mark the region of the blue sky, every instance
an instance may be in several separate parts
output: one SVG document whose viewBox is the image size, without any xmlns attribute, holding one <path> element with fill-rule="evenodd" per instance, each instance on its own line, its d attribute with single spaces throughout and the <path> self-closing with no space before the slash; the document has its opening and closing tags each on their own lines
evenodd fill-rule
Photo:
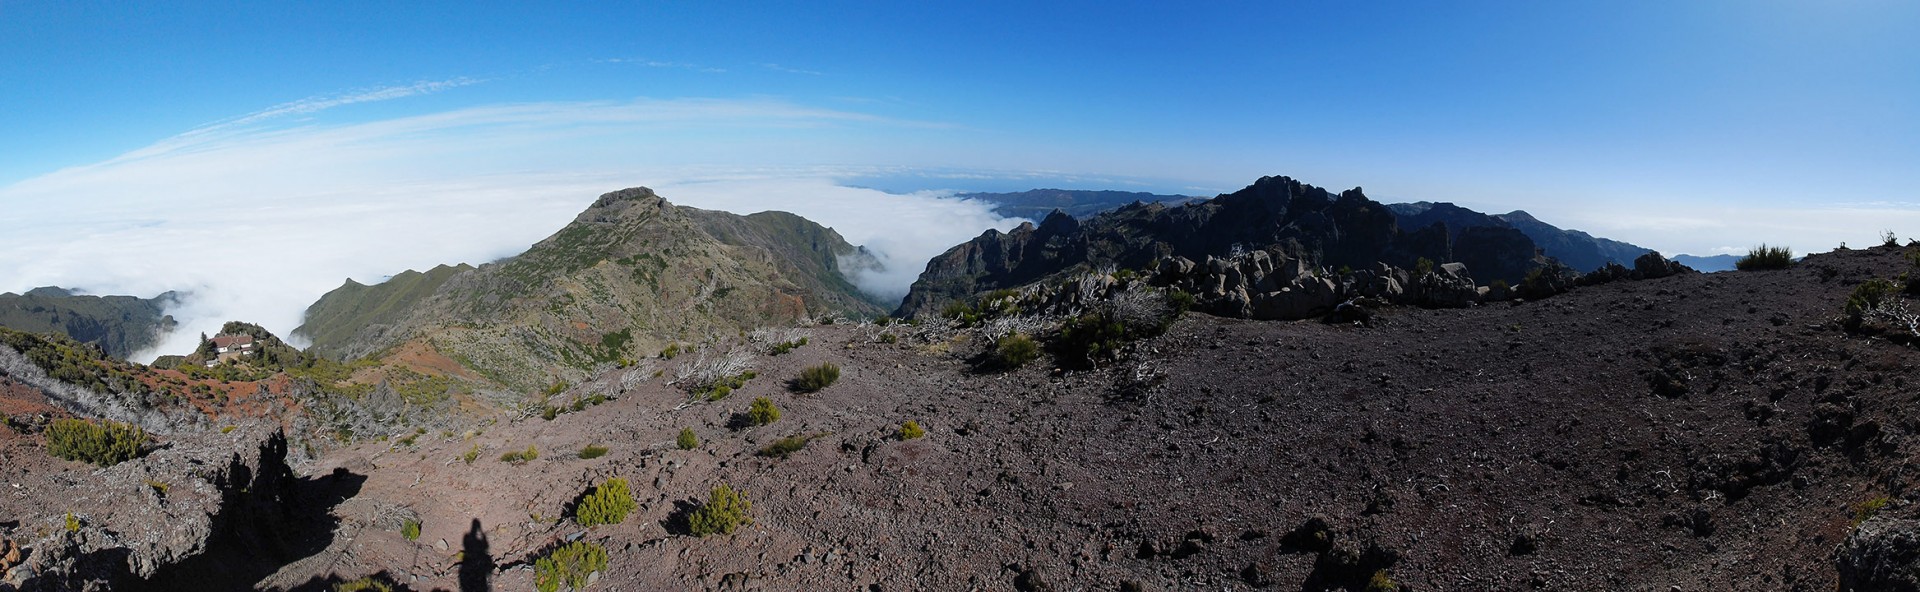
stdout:
<svg viewBox="0 0 1920 592">
<path fill-rule="evenodd" d="M 181 214 L 227 204 L 220 225 L 300 238 L 316 250 L 311 273 L 266 298 L 310 301 L 316 287 L 430 264 L 508 255 L 557 228 L 600 192 L 636 184 L 679 189 L 668 199 L 740 209 L 810 210 L 857 241 L 903 241 L 848 204 L 908 204 L 845 189 L 870 185 L 897 192 L 1066 186 L 1206 194 L 1235 190 L 1262 175 L 1285 175 L 1337 189 L 1360 185 L 1380 201 L 1441 200 L 1495 212 L 1524 208 L 1550 222 L 1671 252 L 1709 253 L 1766 241 L 1815 250 L 1868 242 L 1883 229 L 1920 236 L 1920 8 L 1913 2 L 1739 2 L 773 3 L 94 3 L 0 1 L 0 232 L 0 291 L 47 283 L 135 291 L 218 283 L 213 272 L 183 279 L 117 267 L 108 248 L 70 248 L 72 241 L 193 250 L 210 222 Z M 370 253 L 338 247 L 379 229 L 364 211 L 416 226 L 464 209 L 465 226 Z M 939 230 L 895 228 L 931 242 L 900 249 L 903 266 L 943 242 L 1010 224 L 974 209 L 942 219 Z M 321 218 L 343 216 L 324 233 L 274 226 Z"/>
</svg>

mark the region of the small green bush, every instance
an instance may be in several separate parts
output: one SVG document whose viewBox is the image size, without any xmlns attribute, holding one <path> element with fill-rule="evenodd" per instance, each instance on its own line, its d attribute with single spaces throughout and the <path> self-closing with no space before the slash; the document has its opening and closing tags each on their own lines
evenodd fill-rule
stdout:
<svg viewBox="0 0 1920 592">
<path fill-rule="evenodd" d="M 706 398 L 709 402 L 722 400 L 731 395 L 733 388 L 725 384 L 715 385 Z"/>
<path fill-rule="evenodd" d="M 373 576 L 369 576 L 358 579 L 340 583 L 334 588 L 334 592 L 395 592 L 392 585 Z"/>
<path fill-rule="evenodd" d="M 621 523 L 638 505 L 632 496 L 628 482 L 623 478 L 613 478 L 598 486 L 582 500 L 575 510 L 575 516 L 578 523 L 583 526 L 607 525 Z"/>
<path fill-rule="evenodd" d="M 471 465 L 476 460 L 480 452 L 479 444 L 475 444 L 465 453 L 461 457 L 465 464 Z"/>
<path fill-rule="evenodd" d="M 1851 526 L 1856 527 L 1877 514 L 1891 503 L 1889 496 L 1881 495 L 1853 504 L 1851 508 L 1853 515 Z"/>
<path fill-rule="evenodd" d="M 1878 307 L 1888 298 L 1901 290 L 1893 282 L 1885 279 L 1875 278 L 1861 283 L 1855 288 L 1846 301 L 1843 309 L 1845 326 L 1850 329 L 1856 329 L 1861 325 L 1867 312 Z"/>
<path fill-rule="evenodd" d="M 72 512 L 68 512 L 65 516 L 65 527 L 68 532 L 75 532 L 79 531 L 81 527 L 81 523 L 77 517 Z"/>
<path fill-rule="evenodd" d="M 537 446 L 530 445 L 528 449 L 524 451 L 516 451 L 503 454 L 500 458 L 500 461 L 514 463 L 536 460 L 538 456 Z"/>
<path fill-rule="evenodd" d="M 669 345 L 660 352 L 659 356 L 660 358 L 670 360 L 678 356 L 682 351 L 680 345 L 675 343 Z"/>
<path fill-rule="evenodd" d="M 1364 592 L 1397 592 L 1402 588 L 1395 582 L 1385 570 L 1377 570 L 1370 578 Z"/>
<path fill-rule="evenodd" d="M 1747 255 L 1736 262 L 1736 269 L 1743 271 L 1784 269 L 1789 267 L 1792 263 L 1793 254 L 1790 248 L 1784 247 L 1771 247 L 1763 243 L 1749 251 Z"/>
<path fill-rule="evenodd" d="M 1416 280 L 1429 274 L 1434 272 L 1435 266 L 1435 261 L 1425 257 L 1419 257 L 1415 263 L 1414 276 Z"/>
<path fill-rule="evenodd" d="M 99 466 L 109 466 L 139 457 L 150 438 L 144 430 L 132 425 L 113 421 L 95 422 L 77 419 L 56 419 L 46 430 L 48 451 L 54 456 L 68 460 L 93 463 Z"/>
<path fill-rule="evenodd" d="M 583 459 L 593 459 L 605 456 L 610 450 L 606 447 L 589 444 L 582 448 L 578 454 L 578 458 Z"/>
<path fill-rule="evenodd" d="M 699 446 L 700 441 L 696 433 L 690 428 L 683 428 L 676 440 L 677 447 L 682 450 L 691 450 Z"/>
<path fill-rule="evenodd" d="M 767 425 L 779 420 L 782 413 L 768 397 L 756 397 L 751 404 L 747 416 L 752 425 L 759 426 Z"/>
<path fill-rule="evenodd" d="M 994 363 L 1001 368 L 1012 369 L 1021 367 L 1038 358 L 1040 352 L 1039 345 L 1028 335 L 1016 332 L 1003 336 L 997 341 L 993 358 Z"/>
<path fill-rule="evenodd" d="M 693 535 L 706 536 L 714 534 L 732 534 L 739 525 L 752 523 L 748 513 L 751 509 L 751 502 L 727 485 L 723 484 L 714 488 L 707 503 L 689 515 L 689 528 Z"/>
<path fill-rule="evenodd" d="M 836 382 L 840 376 L 840 368 L 832 363 L 822 363 L 822 364 L 804 369 L 799 378 L 794 381 L 795 388 L 801 392 L 817 392 Z"/>
<path fill-rule="evenodd" d="M 421 534 L 421 524 L 418 520 L 408 519 L 404 521 L 401 532 L 406 539 L 410 541 L 417 541 Z"/>
<path fill-rule="evenodd" d="M 899 432 L 899 437 L 903 440 L 908 440 L 920 438 L 925 435 L 925 430 L 915 420 L 908 420 L 901 425 Z"/>
<path fill-rule="evenodd" d="M 591 573 L 606 570 L 608 563 L 608 554 L 601 545 L 587 541 L 576 541 L 560 547 L 535 562 L 536 589 L 540 592 L 557 592 L 563 583 L 570 588 L 577 590 L 585 587 Z"/>
<path fill-rule="evenodd" d="M 892 333 L 882 333 L 877 339 L 879 343 L 888 344 L 892 344 L 897 343 L 898 337 Z"/>
<path fill-rule="evenodd" d="M 770 351 L 770 355 L 776 356 L 786 354 L 797 348 L 808 344 L 808 337 L 801 337 L 799 339 L 780 343 L 773 346 Z"/>
<path fill-rule="evenodd" d="M 1176 316 L 1182 313 L 1192 310 L 1197 303 L 1196 299 L 1192 294 L 1182 290 L 1169 288 L 1166 295 L 1167 301 Z"/>
<path fill-rule="evenodd" d="M 810 441 L 819 436 L 803 436 L 798 434 L 782 438 L 760 449 L 757 454 L 764 457 L 776 457 L 784 459 L 793 453 L 803 449 Z"/>
</svg>

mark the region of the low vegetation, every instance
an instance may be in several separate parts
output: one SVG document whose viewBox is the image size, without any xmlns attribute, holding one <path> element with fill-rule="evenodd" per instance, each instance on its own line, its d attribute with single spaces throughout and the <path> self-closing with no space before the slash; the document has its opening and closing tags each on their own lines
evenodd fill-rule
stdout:
<svg viewBox="0 0 1920 592">
<path fill-rule="evenodd" d="M 515 451 L 504 453 L 500 458 L 501 462 L 520 463 L 538 459 L 538 453 L 537 446 L 530 445 L 525 451 Z"/>
<path fill-rule="evenodd" d="M 606 570 L 608 563 L 608 553 L 601 545 L 587 541 L 576 541 L 557 548 L 535 562 L 535 587 L 540 592 L 557 592 L 562 584 L 576 591 L 585 587 L 592 573 Z"/>
<path fill-rule="evenodd" d="M 637 504 L 632 496 L 628 481 L 623 478 L 612 478 L 595 488 L 582 499 L 575 511 L 576 521 L 583 526 L 609 525 L 623 522 L 631 511 L 637 508 Z"/>
<path fill-rule="evenodd" d="M 909 440 L 921 438 L 925 435 L 925 430 L 915 420 L 908 420 L 901 425 L 898 434 L 901 440 Z"/>
<path fill-rule="evenodd" d="M 343 582 L 333 588 L 334 592 L 394 592 L 395 588 L 387 582 L 381 580 L 374 576 L 369 576 L 349 581 Z"/>
<path fill-rule="evenodd" d="M 1038 343 L 1025 333 L 1014 332 L 1001 337 L 996 343 L 992 360 L 995 366 L 1005 369 L 1013 369 L 1021 367 L 1039 358 L 1040 350 Z"/>
<path fill-rule="evenodd" d="M 1093 367 L 1117 359 L 1123 347 L 1130 342 L 1159 335 L 1176 319 L 1178 314 L 1169 303 L 1166 295 L 1157 291 L 1131 291 L 1120 294 L 1094 311 L 1065 321 L 1052 344 L 1056 361 L 1067 366 L 1081 368 Z"/>
<path fill-rule="evenodd" d="M 752 504 L 728 485 L 722 484 L 713 489 L 707 502 L 689 516 L 689 529 L 693 535 L 702 537 L 717 534 L 732 534 L 740 525 L 751 524 L 750 512 Z"/>
<path fill-rule="evenodd" d="M 410 541 L 416 541 L 420 538 L 422 524 L 418 520 L 408 519 L 404 521 L 401 531 L 403 537 Z"/>
<path fill-rule="evenodd" d="M 816 392 L 826 388 L 836 382 L 840 376 L 840 367 L 830 362 L 806 368 L 793 383 L 794 389 L 800 392 Z"/>
<path fill-rule="evenodd" d="M 1853 504 L 1851 508 L 1852 512 L 1851 526 L 1856 527 L 1875 516 L 1890 504 L 1892 500 L 1887 496 L 1881 495 Z"/>
<path fill-rule="evenodd" d="M 758 397 L 753 400 L 747 413 L 747 417 L 750 423 L 755 426 L 764 426 L 779 420 L 781 416 L 781 412 L 771 399 L 764 397 Z"/>
<path fill-rule="evenodd" d="M 589 444 L 583 447 L 578 454 L 578 458 L 587 460 L 599 458 L 604 456 L 610 451 L 607 447 Z"/>
<path fill-rule="evenodd" d="M 1744 271 L 1786 269 L 1792 264 L 1793 254 L 1790 248 L 1779 246 L 1769 246 L 1764 243 L 1751 249 L 1747 255 L 1736 262 L 1736 269 Z"/>
<path fill-rule="evenodd" d="M 100 466 L 109 466 L 136 458 L 142 454 L 150 438 L 144 430 L 128 424 L 110 421 L 96 422 L 77 419 L 59 419 L 53 421 L 46 430 L 47 446 L 50 454 L 63 459 L 90 463 Z"/>
<path fill-rule="evenodd" d="M 696 433 L 690 428 L 683 428 L 676 440 L 676 446 L 682 450 L 691 450 L 699 446 L 700 441 Z"/>
<path fill-rule="evenodd" d="M 799 339 L 786 341 L 774 345 L 769 349 L 769 354 L 775 356 L 786 354 L 797 348 L 808 344 L 808 337 L 800 337 Z"/>
<path fill-rule="evenodd" d="M 765 457 L 775 457 L 784 459 L 793 453 L 805 448 L 810 441 L 826 435 L 825 433 L 809 435 L 793 435 L 782 438 L 761 448 L 756 454 Z"/>
</svg>

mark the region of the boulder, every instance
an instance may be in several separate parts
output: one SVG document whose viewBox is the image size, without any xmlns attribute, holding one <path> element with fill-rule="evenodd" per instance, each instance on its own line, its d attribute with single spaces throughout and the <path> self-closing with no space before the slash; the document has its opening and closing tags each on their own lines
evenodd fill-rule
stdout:
<svg viewBox="0 0 1920 592">
<path fill-rule="evenodd" d="M 1835 552 L 1839 574 L 1839 589 L 1849 591 L 1920 591 L 1920 520 L 1900 519 L 1878 516 L 1862 522 Z"/>
<path fill-rule="evenodd" d="M 1669 260 L 1656 251 L 1651 251 L 1635 259 L 1634 264 L 1634 274 L 1640 279 L 1653 279 L 1692 271 L 1691 269 L 1675 261 Z"/>
</svg>

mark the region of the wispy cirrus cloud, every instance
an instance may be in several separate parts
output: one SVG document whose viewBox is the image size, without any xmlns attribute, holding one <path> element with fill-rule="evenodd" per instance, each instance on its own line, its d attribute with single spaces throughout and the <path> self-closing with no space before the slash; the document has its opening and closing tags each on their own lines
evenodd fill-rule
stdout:
<svg viewBox="0 0 1920 592">
<path fill-rule="evenodd" d="M 417 96 L 480 83 L 485 80 L 461 77 L 447 80 L 421 81 L 412 84 L 359 90 L 337 95 L 310 97 L 277 105 L 228 120 L 214 123 L 189 132 L 191 134 L 205 130 L 249 125 L 287 116 L 310 114 L 341 106 L 364 103 L 391 100 Z"/>
<path fill-rule="evenodd" d="M 762 63 L 761 66 L 766 69 L 779 72 L 794 74 L 817 76 L 824 75 L 819 71 L 789 67 L 774 63 Z"/>
<path fill-rule="evenodd" d="M 680 69 L 706 73 L 725 73 L 728 71 L 723 68 L 713 67 L 692 63 L 658 60 L 643 58 L 607 58 L 594 61 L 599 63 L 635 65 L 654 68 Z"/>
</svg>

